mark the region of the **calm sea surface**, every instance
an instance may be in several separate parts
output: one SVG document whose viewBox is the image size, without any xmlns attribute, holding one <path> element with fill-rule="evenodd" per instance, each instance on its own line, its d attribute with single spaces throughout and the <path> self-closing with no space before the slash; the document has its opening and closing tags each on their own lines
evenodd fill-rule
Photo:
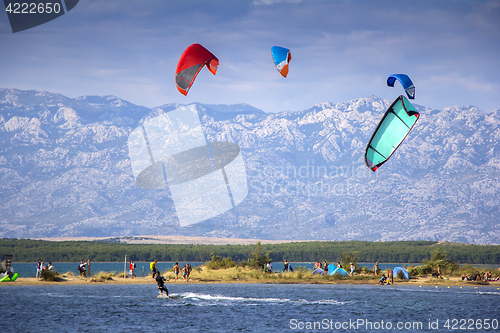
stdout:
<svg viewBox="0 0 500 333">
<path fill-rule="evenodd" d="M 171 294 L 180 299 L 174 300 L 157 298 L 157 290 L 154 284 L 122 285 L 95 284 L 91 285 L 31 286 L 17 286 L 13 284 L 0 284 L 2 323 L 2 329 L 7 332 L 236 332 L 453 332 L 458 331 L 499 332 L 500 308 L 500 286 L 457 287 L 413 286 L 316 285 L 230 284 L 184 284 L 166 285 Z"/>
</svg>

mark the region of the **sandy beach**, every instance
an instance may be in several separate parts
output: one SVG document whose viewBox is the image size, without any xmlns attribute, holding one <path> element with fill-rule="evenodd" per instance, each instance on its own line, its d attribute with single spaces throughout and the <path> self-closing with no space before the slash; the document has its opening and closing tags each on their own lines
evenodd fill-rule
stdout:
<svg viewBox="0 0 500 333">
<path fill-rule="evenodd" d="M 181 277 L 177 282 L 173 277 L 164 274 L 168 284 L 231 283 L 246 283 L 253 284 L 257 283 L 272 284 L 351 284 L 378 285 L 378 279 L 353 279 L 347 278 L 343 279 L 327 280 L 321 277 L 286 280 L 264 279 L 247 279 L 223 278 L 219 279 L 198 277 L 194 276 L 190 279 L 190 282 L 184 282 Z M 156 285 L 156 281 L 151 276 L 131 278 L 115 277 L 101 281 L 94 278 L 86 278 L 78 276 L 64 276 L 55 281 L 45 281 L 30 277 L 28 278 L 20 277 L 16 281 L 0 283 L 0 287 L 5 286 L 16 286 L 37 285 L 41 286 L 56 285 L 68 285 L 87 284 L 91 285 L 114 284 L 149 284 Z M 441 287 L 471 286 L 476 287 L 493 286 L 500 290 L 500 281 L 485 283 L 462 281 L 460 277 L 451 277 L 447 279 L 437 279 L 433 277 L 416 277 L 407 281 L 395 280 L 393 285 L 429 285 Z"/>
</svg>

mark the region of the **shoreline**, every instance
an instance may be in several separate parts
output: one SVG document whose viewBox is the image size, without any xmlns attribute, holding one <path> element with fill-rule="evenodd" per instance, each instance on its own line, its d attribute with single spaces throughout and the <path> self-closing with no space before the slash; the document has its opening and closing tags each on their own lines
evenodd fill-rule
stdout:
<svg viewBox="0 0 500 333">
<path fill-rule="evenodd" d="M 275 280 L 276 279 L 255 279 L 250 280 L 245 278 L 239 279 L 209 279 L 192 277 L 189 282 L 185 282 L 180 278 L 178 282 L 171 278 L 167 278 L 166 284 L 172 285 L 207 284 L 231 284 L 235 283 L 244 284 L 340 284 L 363 285 L 378 285 L 378 279 L 351 279 L 347 278 L 343 279 L 326 280 L 320 277 L 311 279 Z M 149 276 L 145 277 L 128 278 L 118 277 L 101 281 L 95 280 L 95 278 L 85 278 L 77 276 L 60 277 L 58 281 L 45 281 L 34 278 L 19 277 L 16 281 L 0 283 L 0 287 L 5 286 L 44 286 L 67 285 L 94 285 L 99 286 L 103 285 L 136 284 L 149 284 L 156 285 L 156 281 Z M 462 281 L 460 277 L 450 277 L 449 280 L 438 280 L 428 277 L 416 277 L 407 281 L 395 280 L 392 285 L 404 286 L 407 285 L 419 286 L 470 287 L 495 287 L 500 290 L 500 281 L 490 282 L 487 285 L 483 280 L 482 282 Z"/>
</svg>

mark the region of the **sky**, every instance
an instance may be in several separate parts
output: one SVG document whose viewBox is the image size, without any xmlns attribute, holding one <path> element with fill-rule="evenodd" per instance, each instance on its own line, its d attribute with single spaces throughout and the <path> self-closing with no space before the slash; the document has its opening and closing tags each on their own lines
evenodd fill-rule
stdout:
<svg viewBox="0 0 500 333">
<path fill-rule="evenodd" d="M 169 103 L 249 104 L 266 112 L 294 111 L 305 110 L 320 102 L 338 103 L 373 95 L 391 101 L 404 92 L 397 82 L 394 88 L 387 87 L 386 80 L 390 74 L 407 73 L 416 85 L 416 104 L 436 109 L 452 106 L 475 106 L 487 112 L 500 108 L 500 1 L 442 0 L 387 1 L 383 0 L 230 0 L 134 0 L 80 0 L 77 6 L 65 15 L 37 27 L 12 34 L 6 12 L 0 14 L 0 88 L 34 89 L 58 93 L 71 97 L 86 95 L 114 95 L 138 105 L 154 107 Z M 200 43 L 218 57 L 220 65 L 215 77 L 204 67 L 186 96 L 180 94 L 175 87 L 175 71 L 179 58 L 186 48 L 193 43 Z M 292 56 L 288 78 L 284 78 L 276 71 L 269 49 L 275 45 L 290 48 Z"/>
</svg>

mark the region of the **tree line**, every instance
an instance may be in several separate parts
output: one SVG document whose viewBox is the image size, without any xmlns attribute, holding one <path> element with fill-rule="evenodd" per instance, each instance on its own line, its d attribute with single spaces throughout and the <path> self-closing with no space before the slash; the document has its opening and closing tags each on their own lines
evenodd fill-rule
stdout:
<svg viewBox="0 0 500 333">
<path fill-rule="evenodd" d="M 256 245 L 227 245 L 131 244 L 113 243 L 98 241 L 67 241 L 59 242 L 24 239 L 0 239 L 0 259 L 4 259 L 5 255 L 12 255 L 12 262 L 35 262 L 41 259 L 54 262 L 77 262 L 88 258 L 92 261 L 105 262 L 121 262 L 126 254 L 128 259 L 136 261 L 194 261 L 204 262 L 210 260 L 213 254 L 222 257 L 228 257 L 237 262 L 248 260 L 256 250 Z M 420 263 L 424 260 L 429 260 L 437 247 L 451 260 L 458 263 L 481 264 L 500 264 L 500 245 L 481 245 L 450 243 L 440 243 L 433 241 L 410 241 L 376 242 L 361 241 L 321 242 L 295 242 L 279 244 L 261 244 L 262 252 L 269 252 L 269 256 L 274 262 L 286 260 L 293 262 L 313 262 L 318 260 L 332 262 L 341 261 L 344 254 L 357 252 L 359 262 L 373 262 Z"/>
</svg>

